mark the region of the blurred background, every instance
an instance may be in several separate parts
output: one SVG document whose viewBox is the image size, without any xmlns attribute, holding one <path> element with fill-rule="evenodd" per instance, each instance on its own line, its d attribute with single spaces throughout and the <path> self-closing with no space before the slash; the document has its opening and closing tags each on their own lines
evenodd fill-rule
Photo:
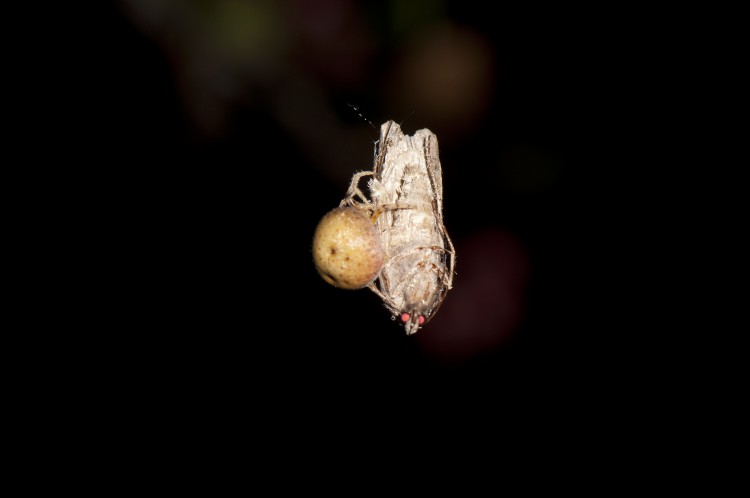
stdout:
<svg viewBox="0 0 750 498">
<path fill-rule="evenodd" d="M 116 338 L 102 362 L 127 354 L 130 366 L 121 372 L 123 380 L 147 379 L 154 396 L 202 396 L 225 403 L 227 399 L 310 399 L 313 404 L 351 396 L 361 401 L 398 396 L 407 406 L 422 398 L 456 409 L 464 402 L 515 407 L 529 403 L 566 404 L 577 395 L 597 398 L 615 376 L 623 342 L 642 340 L 636 331 L 623 340 L 620 315 L 608 311 L 617 298 L 604 289 L 627 271 L 628 261 L 606 259 L 604 249 L 627 244 L 631 228 L 607 208 L 629 164 L 617 116 L 634 113 L 635 93 L 610 91 L 639 84 L 622 49 L 631 41 L 608 34 L 613 25 L 607 16 L 584 21 L 579 12 L 467 1 L 247 0 L 122 0 L 99 3 L 75 24 L 80 44 L 63 47 L 71 67 L 54 75 L 74 90 L 61 96 L 75 120 L 60 129 L 83 147 L 81 160 L 94 165 L 89 191 L 104 209 L 94 231 L 100 235 L 91 257 L 103 260 L 97 282 L 118 292 L 101 294 L 102 333 Z M 393 119 L 409 134 L 426 127 L 438 136 L 444 179 L 444 218 L 458 254 L 454 287 L 435 316 L 418 334 L 408 337 L 372 292 L 335 289 L 318 277 L 311 259 L 311 238 L 318 220 L 342 199 L 353 172 L 371 169 L 380 123 Z M 388 416 L 410 419 L 408 409 Z M 650 136 L 634 133 L 635 146 Z"/>
</svg>

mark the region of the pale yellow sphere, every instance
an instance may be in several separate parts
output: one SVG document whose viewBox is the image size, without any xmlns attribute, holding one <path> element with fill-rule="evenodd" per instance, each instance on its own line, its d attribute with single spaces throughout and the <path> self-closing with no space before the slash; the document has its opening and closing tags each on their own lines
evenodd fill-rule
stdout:
<svg viewBox="0 0 750 498">
<path fill-rule="evenodd" d="M 334 286 L 345 289 L 359 289 L 365 287 L 376 278 L 383 264 L 384 256 L 378 231 L 373 223 L 365 213 L 353 207 L 340 207 L 329 211 L 320 221 L 313 236 L 313 258 L 316 269 L 324 280 Z"/>
</svg>

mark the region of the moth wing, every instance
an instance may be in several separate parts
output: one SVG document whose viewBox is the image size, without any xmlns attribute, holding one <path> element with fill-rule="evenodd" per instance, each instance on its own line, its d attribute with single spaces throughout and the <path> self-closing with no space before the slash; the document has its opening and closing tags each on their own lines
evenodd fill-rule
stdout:
<svg viewBox="0 0 750 498">
<path fill-rule="evenodd" d="M 380 138 L 378 143 L 374 167 L 373 170 L 376 179 L 383 180 L 384 176 L 388 177 L 389 173 L 384 170 L 387 169 L 386 156 L 393 145 L 399 143 L 405 138 L 399 124 L 390 120 L 381 125 Z"/>
<path fill-rule="evenodd" d="M 417 133 L 423 133 L 425 136 L 423 140 L 424 153 L 427 163 L 427 170 L 435 197 L 435 213 L 438 224 L 438 228 L 443 238 L 444 242 L 447 246 L 445 255 L 448 263 L 447 287 L 443 292 L 433 312 L 434 313 L 440 305 L 448 289 L 452 288 L 452 281 L 455 268 L 455 249 L 451 239 L 446 231 L 443 220 L 443 199 L 442 176 L 442 169 L 439 157 L 439 149 L 436 135 L 427 129 L 424 129 Z"/>
<path fill-rule="evenodd" d="M 424 156 L 426 160 L 427 171 L 435 198 L 437 216 L 442 223 L 443 212 L 443 194 L 442 169 L 439 157 L 439 149 L 436 135 L 426 128 L 417 132 L 423 135 L 422 142 L 424 150 Z"/>
</svg>

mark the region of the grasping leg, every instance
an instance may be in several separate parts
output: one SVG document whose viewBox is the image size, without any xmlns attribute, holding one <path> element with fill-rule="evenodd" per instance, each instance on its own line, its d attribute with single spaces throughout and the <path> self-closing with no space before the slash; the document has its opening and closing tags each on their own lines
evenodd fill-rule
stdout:
<svg viewBox="0 0 750 498">
<path fill-rule="evenodd" d="M 366 207 L 369 209 L 372 204 L 372 202 L 366 198 L 358 186 L 360 179 L 365 176 L 373 175 L 373 171 L 363 171 L 355 174 L 347 191 L 345 198 L 341 201 L 340 206 L 341 207 L 348 205 L 361 208 Z M 358 197 L 358 201 L 354 199 Z M 356 204 L 361 204 L 358 206 L 354 205 Z"/>
</svg>

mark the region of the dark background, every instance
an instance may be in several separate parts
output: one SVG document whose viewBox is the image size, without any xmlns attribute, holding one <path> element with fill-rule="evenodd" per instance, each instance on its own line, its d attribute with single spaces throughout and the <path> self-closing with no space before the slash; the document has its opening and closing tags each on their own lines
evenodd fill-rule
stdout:
<svg viewBox="0 0 750 498">
<path fill-rule="evenodd" d="M 395 2 L 249 2 L 249 12 L 215 14 L 221 2 L 179 2 L 157 22 L 126 2 L 98 4 L 75 22 L 75 43 L 62 42 L 53 52 L 68 57 L 55 75 L 66 110 L 55 130 L 83 166 L 71 201 L 82 200 L 76 228 L 94 241 L 78 254 L 86 270 L 76 277 L 90 292 L 82 322 L 97 328 L 96 357 L 107 371 L 114 370 L 116 388 L 159 404 L 180 404 L 272 418 L 344 405 L 349 420 L 378 409 L 385 419 L 409 421 L 436 409 L 478 418 L 488 413 L 560 414 L 587 405 L 606 406 L 630 392 L 629 382 L 646 362 L 649 338 L 645 330 L 631 327 L 634 315 L 649 304 L 627 290 L 645 236 L 628 216 L 649 194 L 629 190 L 643 178 L 645 157 L 657 135 L 660 110 L 643 115 L 645 97 L 659 91 L 650 61 L 640 59 L 636 48 L 651 27 L 642 23 L 638 36 L 623 28 L 624 18 L 607 13 L 591 18 L 573 12 L 461 2 L 423 2 L 421 9 L 400 13 Z M 426 126 L 438 135 L 444 178 L 445 224 L 457 247 L 457 276 L 441 310 L 416 336 L 407 337 L 373 293 L 335 289 L 319 278 L 311 261 L 311 238 L 319 218 L 342 199 L 352 173 L 370 168 L 380 123 L 395 119 L 408 134 Z M 422 92 L 419 78 L 441 81 L 429 69 L 448 59 L 442 70 L 460 82 Z M 277 24 L 248 23 L 256 33 L 243 39 L 243 21 L 255 13 Z M 233 20 L 232 27 L 203 26 Z M 415 74 L 403 68 L 422 63 Z"/>
</svg>

